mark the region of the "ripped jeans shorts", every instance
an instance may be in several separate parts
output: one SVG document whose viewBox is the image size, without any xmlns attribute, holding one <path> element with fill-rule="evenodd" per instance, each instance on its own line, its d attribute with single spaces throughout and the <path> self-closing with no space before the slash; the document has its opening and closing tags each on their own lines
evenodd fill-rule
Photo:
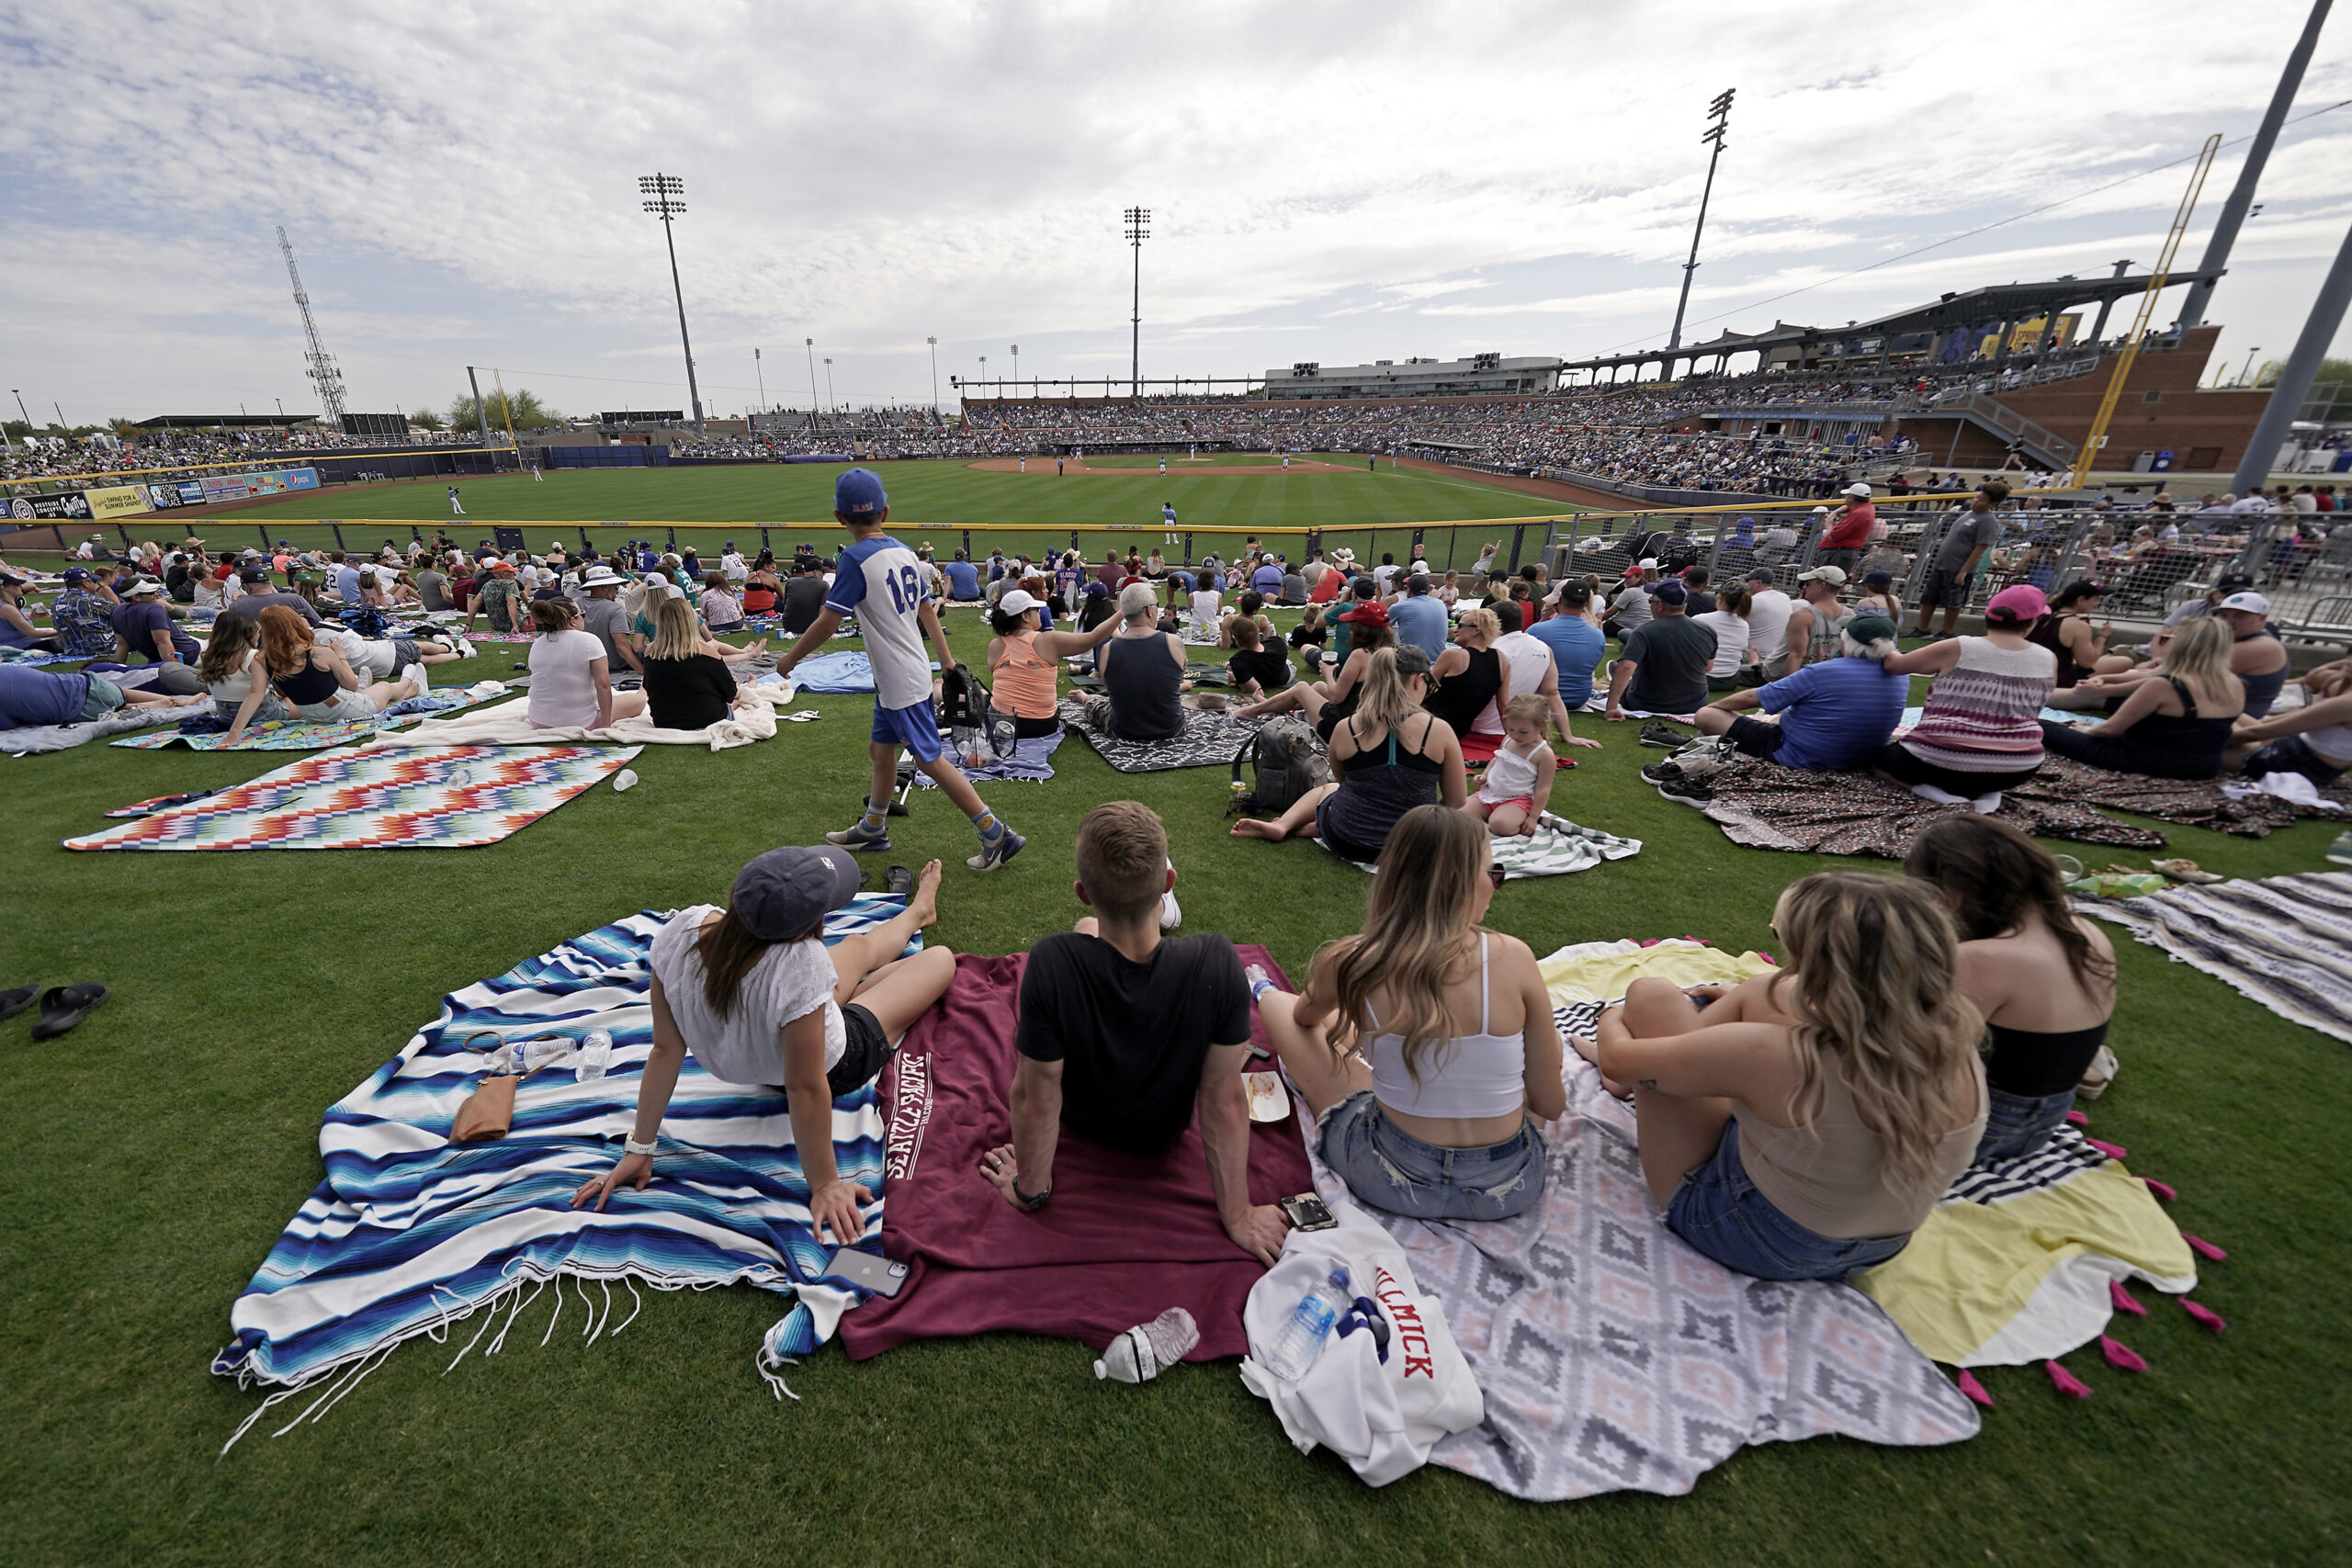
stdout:
<svg viewBox="0 0 2352 1568">
<path fill-rule="evenodd" d="M 1543 1195 L 1546 1147 L 1532 1122 L 1523 1122 L 1520 1132 L 1498 1145 L 1453 1149 L 1430 1144 L 1402 1130 L 1383 1112 L 1372 1090 L 1363 1089 L 1327 1110 L 1320 1122 L 1319 1155 L 1362 1203 L 1385 1213 L 1422 1219 L 1498 1220 L 1513 1216 L 1532 1208 Z"/>
</svg>

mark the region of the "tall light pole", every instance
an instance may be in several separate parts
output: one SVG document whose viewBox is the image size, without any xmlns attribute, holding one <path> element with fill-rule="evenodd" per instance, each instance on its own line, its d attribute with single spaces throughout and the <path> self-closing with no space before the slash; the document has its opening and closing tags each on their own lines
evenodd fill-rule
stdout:
<svg viewBox="0 0 2352 1568">
<path fill-rule="evenodd" d="M 980 380 L 985 384 L 986 375 L 987 355 L 983 355 L 978 356 L 978 362 L 980 368 Z"/>
<path fill-rule="evenodd" d="M 2244 497 L 2264 484 L 2311 388 L 2317 369 L 2352 303 L 2352 231 L 2348 231 L 2335 260 L 2324 278 L 2305 325 L 2286 359 L 2230 487 Z M 2244 559 L 2250 564 L 2267 529 L 2256 529 Z"/>
<path fill-rule="evenodd" d="M 934 414 L 937 414 L 939 408 L 938 373 L 936 356 L 937 337 L 927 336 L 926 341 L 930 353 L 933 398 Z"/>
<path fill-rule="evenodd" d="M 819 408 L 815 363 L 815 357 L 813 354 L 813 338 L 804 338 L 804 344 L 808 354 L 811 389 L 811 407 L 812 420 L 817 417 Z"/>
<path fill-rule="evenodd" d="M 1135 207 L 1124 211 L 1125 236 L 1134 252 L 1134 299 L 1132 319 L 1131 360 L 1131 398 L 1140 398 L 1139 356 L 1139 299 L 1140 244 L 1148 238 L 1149 209 Z"/>
<path fill-rule="evenodd" d="M 763 367 L 760 349 L 756 345 L 754 350 L 755 367 L 755 374 L 758 383 L 761 412 L 764 413 L 767 410 L 764 394 Z"/>
<path fill-rule="evenodd" d="M 2245 363 L 2242 368 L 2240 376 L 2233 384 L 2238 387 L 2244 387 L 2250 373 L 2254 356 L 2261 351 L 2257 345 L 2249 349 Z"/>
<path fill-rule="evenodd" d="M 824 358 L 825 371 L 826 397 L 826 407 L 829 413 L 838 412 L 838 407 L 834 394 L 831 371 L 833 361 L 830 355 Z"/>
<path fill-rule="evenodd" d="M 1713 145 L 1692 242 L 1668 345 L 1669 355 L 1663 368 L 1669 382 L 1673 378 L 1671 350 L 1678 348 L 1697 256 L 1716 166 L 1724 148 L 1724 139 L 1736 89 L 1726 89 L 1710 104 L 1709 124 L 1701 140 Z"/>
<path fill-rule="evenodd" d="M 2304 28 L 2287 62 L 2269 105 L 2253 140 L 2237 181 L 2218 217 L 2197 276 L 2191 279 L 2177 321 L 2183 330 L 2199 326 L 2216 284 L 2212 275 L 2224 268 L 2243 220 L 2246 218 L 2267 158 L 2296 93 L 2330 7 L 2331 0 L 2315 0 Z"/>
<path fill-rule="evenodd" d="M 706 434 L 704 411 L 699 397 L 683 301 L 683 292 L 675 257 L 673 220 L 686 211 L 683 199 L 683 178 L 659 174 L 639 177 L 640 193 L 650 198 L 641 202 L 644 211 L 657 216 L 662 223 L 672 270 L 695 425 L 698 434 Z"/>
<path fill-rule="evenodd" d="M 1013 374 L 1012 378 L 1016 397 L 1018 393 L 1018 344 L 1011 344 L 1011 352 L 1013 367 Z"/>
</svg>

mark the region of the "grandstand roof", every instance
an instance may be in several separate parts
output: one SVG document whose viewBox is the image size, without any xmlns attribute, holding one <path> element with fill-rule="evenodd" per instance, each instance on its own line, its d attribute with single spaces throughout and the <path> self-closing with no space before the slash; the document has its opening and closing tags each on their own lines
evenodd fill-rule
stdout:
<svg viewBox="0 0 2352 1568">
<path fill-rule="evenodd" d="M 162 414 L 134 422 L 142 428 L 167 428 L 188 429 L 274 427 L 316 422 L 317 415 L 307 413 L 285 414 Z"/>
<path fill-rule="evenodd" d="M 1959 326 L 1990 327 L 2002 322 L 2031 320 L 2066 308 L 2124 299 L 2145 292 L 2153 276 L 2144 274 L 2090 279 L 2069 276 L 2046 281 L 1990 286 L 1942 295 L 1939 300 L 1866 321 L 1834 327 L 1808 327 L 1779 322 L 1770 332 L 1747 333 L 1726 331 L 1708 342 L 1684 344 L 1669 352 L 1674 358 L 1702 358 L 1715 355 L 1840 343 L 1849 340 L 1939 333 Z M 1669 356 L 1663 347 L 1563 363 L 1563 371 L 1608 369 L 1648 364 Z M 2182 270 L 2166 275 L 2167 288 L 2222 275 Z"/>
</svg>

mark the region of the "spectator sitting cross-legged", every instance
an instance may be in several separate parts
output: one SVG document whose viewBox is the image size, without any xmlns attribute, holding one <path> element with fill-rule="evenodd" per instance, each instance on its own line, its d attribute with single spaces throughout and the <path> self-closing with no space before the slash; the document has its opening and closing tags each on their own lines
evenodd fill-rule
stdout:
<svg viewBox="0 0 2352 1568">
<path fill-rule="evenodd" d="M 1374 880 L 1363 932 L 1331 943 L 1317 955 L 1306 990 L 1295 997 L 1261 983 L 1257 998 L 1268 1035 L 1317 1122 L 1317 1152 L 1359 1201 L 1380 1211 L 1426 1219 L 1496 1220 L 1528 1212 L 1544 1194 L 1546 1149 L 1536 1122 L 1564 1114 L 1563 1053 L 1542 976 L 1526 943 L 1481 924 L 1498 884 L 1487 834 L 1461 812 L 1424 804 L 1399 819 Z"/>
<path fill-rule="evenodd" d="M 578 607 L 566 598 L 533 603 L 528 613 L 537 633 L 527 659 L 532 678 L 526 711 L 532 728 L 605 729 L 619 719 L 644 712 L 648 701 L 645 693 L 615 693 L 611 684 L 609 661 L 602 640 L 582 629 Z M 674 603 L 691 617 L 692 612 L 681 600 L 665 600 L 660 609 Z"/>
<path fill-rule="evenodd" d="M 664 596 L 654 606 L 655 633 L 642 659 L 642 706 L 657 728 L 696 732 L 725 720 L 734 708 L 747 708 L 763 700 L 739 684 L 725 661 L 707 651 L 694 609 L 683 598 Z M 626 716 L 618 705 L 623 700 L 637 700 L 629 694 L 615 696 L 615 716 Z M 608 649 L 605 667 L 608 680 L 612 670 Z"/>
<path fill-rule="evenodd" d="M 200 651 L 196 639 L 175 627 L 162 601 L 162 584 L 154 580 L 141 578 L 122 589 L 122 600 L 109 615 L 119 640 L 118 656 L 127 663 L 143 658 L 163 667 L 157 682 L 164 692 L 176 695 L 195 695 L 205 690 L 192 667 Z"/>
<path fill-rule="evenodd" d="M 1849 616 L 1840 634 L 1840 657 L 1819 660 L 1762 687 L 1728 693 L 1695 713 L 1695 724 L 1702 733 L 1726 736 L 1738 751 L 1793 768 L 1829 772 L 1859 768 L 1875 758 L 1901 720 L 1908 691 L 1907 677 L 1885 669 L 1885 661 L 1897 651 L 1893 623 L 1882 615 Z M 1746 710 L 1759 707 L 1778 722 L 1751 717 Z"/>
<path fill-rule="evenodd" d="M 989 614 L 993 635 L 985 652 L 985 664 L 990 674 L 993 704 L 1014 716 L 1016 738 L 1040 738 L 1060 733 L 1057 704 L 1058 660 L 1094 650 L 1118 632 L 1119 622 L 1106 618 L 1089 633 L 1040 631 L 1043 601 L 1025 589 L 1015 588 L 1004 593 Z"/>
<path fill-rule="evenodd" d="M 2028 637 L 2047 606 L 2041 591 L 2018 583 L 1994 595 L 1984 610 L 1985 635 L 1939 640 L 1886 660 L 1883 668 L 1899 676 L 1933 676 L 1920 720 L 1906 735 L 1883 748 L 1873 763 L 1878 773 L 1938 804 L 1971 803 L 1983 813 L 1998 809 L 2000 793 L 2022 784 L 2041 769 L 2045 755 L 2040 712 L 2052 697 L 2055 656 Z"/>
<path fill-rule="evenodd" d="M 1684 612 L 1688 592 L 1680 581 L 1668 579 L 1653 591 L 1653 617 L 1627 634 L 1620 657 L 1612 666 L 1605 718 L 1620 723 L 1631 712 L 1678 715 L 1693 714 L 1705 703 L 1707 674 L 1715 659 L 1716 638 L 1712 629 L 1690 623 Z"/>
<path fill-rule="evenodd" d="M 1250 989 L 1232 944 L 1220 934 L 1163 939 L 1160 911 L 1176 881 L 1160 819 L 1139 803 L 1120 800 L 1095 807 L 1076 832 L 1077 897 L 1095 911 L 1069 933 L 1046 936 L 1031 948 L 1020 987 L 1015 1040 L 1017 1062 L 1010 1089 L 1012 1141 L 983 1155 L 979 1173 L 1016 1209 L 1035 1213 L 1052 1197 L 1057 1150 L 1063 1133 L 1143 1157 L 1165 1152 L 1197 1120 L 1216 1204 L 1227 1234 L 1244 1252 L 1271 1266 L 1282 1248 L 1286 1225 L 1279 1207 L 1252 1203 L 1248 1183 L 1249 1120 L 1242 1075 L 1250 1061 Z"/>
</svg>

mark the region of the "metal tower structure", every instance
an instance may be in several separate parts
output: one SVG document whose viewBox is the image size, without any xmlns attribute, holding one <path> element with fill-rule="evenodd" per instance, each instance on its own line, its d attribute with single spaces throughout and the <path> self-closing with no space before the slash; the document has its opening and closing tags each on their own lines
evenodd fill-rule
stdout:
<svg viewBox="0 0 2352 1568">
<path fill-rule="evenodd" d="M 676 263 L 672 225 L 675 217 L 685 214 L 682 178 L 659 173 L 639 178 L 644 212 L 657 216 L 664 226 L 665 241 L 672 270 L 695 425 L 697 434 L 705 432 L 705 412 L 700 398 L 683 304 L 683 291 Z"/>
<path fill-rule="evenodd" d="M 1150 219 L 1150 209 L 1136 207 L 1124 210 L 1124 236 L 1134 251 L 1134 301 L 1132 321 L 1131 366 L 1131 399 L 1140 399 L 1139 348 L 1140 309 L 1139 305 L 1140 244 L 1150 237 L 1148 226 Z"/>
<path fill-rule="evenodd" d="M 345 395 L 342 375 L 333 357 L 324 351 L 290 243 L 282 225 L 276 228 L 277 242 L 288 266 L 294 299 L 298 306 L 307 344 L 306 374 L 316 389 L 322 407 L 321 420 L 339 429 L 345 412 Z"/>
<path fill-rule="evenodd" d="M 1698 263 L 1698 252 L 1716 168 L 1723 150 L 1728 118 L 1736 89 L 1726 89 L 1712 101 L 1708 113 L 1708 127 L 1700 141 L 1713 145 L 1689 259 L 1683 269 L 1684 275 L 1668 346 L 1669 355 L 1664 368 L 1668 380 L 1672 380 L 1672 350 L 1678 348 L 1692 279 Z"/>
</svg>

